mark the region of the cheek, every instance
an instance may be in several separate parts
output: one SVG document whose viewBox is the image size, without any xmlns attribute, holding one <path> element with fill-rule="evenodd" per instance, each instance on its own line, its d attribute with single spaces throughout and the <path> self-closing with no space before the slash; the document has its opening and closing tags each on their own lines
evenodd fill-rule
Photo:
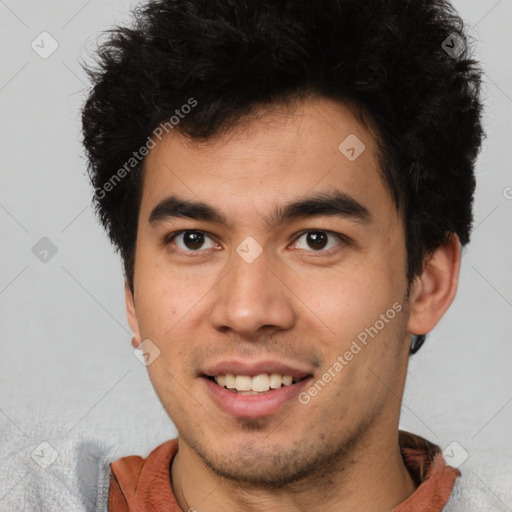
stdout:
<svg viewBox="0 0 512 512">
<path fill-rule="evenodd" d="M 372 327 L 382 314 L 386 315 L 387 310 L 393 309 L 393 304 L 401 301 L 400 288 L 390 275 L 378 268 L 364 267 L 340 270 L 324 269 L 317 271 L 305 272 L 289 284 L 306 308 L 300 306 L 306 316 L 319 325 L 324 324 L 326 337 L 331 344 L 333 339 L 339 340 L 336 349 L 341 349 L 346 342 L 354 338 L 366 328 Z M 391 311 L 391 316 L 395 316 L 395 311 Z"/>
<path fill-rule="evenodd" d="M 303 317 L 304 322 L 311 328 L 322 327 L 322 334 L 316 337 L 317 345 L 322 352 L 326 372 L 330 368 L 336 376 L 329 385 L 339 390 L 330 397 L 339 405 L 338 412 L 345 407 L 354 410 L 363 409 L 380 399 L 380 393 L 375 393 L 375 389 L 382 389 L 383 383 L 379 384 L 379 377 L 385 382 L 391 382 L 398 366 L 403 346 L 402 342 L 406 324 L 405 306 L 402 302 L 404 283 L 394 279 L 391 271 L 383 271 L 381 267 L 373 267 L 368 266 L 360 271 L 319 273 L 312 282 L 315 286 L 305 286 L 311 283 L 309 279 L 303 279 L 302 284 L 303 288 L 294 288 L 302 296 L 307 297 L 307 317 Z M 346 401 L 345 392 L 351 393 L 350 405 Z M 301 281 L 297 280 L 296 286 L 300 286 Z"/>
<path fill-rule="evenodd" d="M 181 383 L 182 379 L 179 375 L 175 375 L 173 369 L 168 367 L 167 363 L 159 364 L 156 362 L 147 367 L 149 377 L 154 390 L 158 397 L 161 404 L 173 421 L 182 417 L 190 417 L 192 422 L 194 417 L 185 410 L 189 407 L 191 402 L 183 384 Z"/>
<path fill-rule="evenodd" d="M 136 274 L 136 302 L 137 314 L 142 334 L 148 337 L 165 338 L 174 328 L 179 326 L 178 322 L 188 314 L 208 288 L 206 280 L 195 277 L 193 272 L 178 267 L 174 268 L 165 259 L 165 254 L 156 256 L 148 253 L 148 254 L 141 253 L 137 261 Z"/>
</svg>

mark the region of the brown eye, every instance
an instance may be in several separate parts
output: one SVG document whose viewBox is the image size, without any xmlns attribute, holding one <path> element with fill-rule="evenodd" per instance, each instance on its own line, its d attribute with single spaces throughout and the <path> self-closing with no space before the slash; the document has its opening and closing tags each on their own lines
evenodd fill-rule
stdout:
<svg viewBox="0 0 512 512">
<path fill-rule="evenodd" d="M 188 231 L 183 234 L 183 242 L 186 247 L 192 250 L 197 250 L 203 245 L 204 241 L 204 234 L 199 232 L 193 231 Z"/>
<path fill-rule="evenodd" d="M 299 249 L 303 249 L 316 252 L 321 252 L 330 253 L 329 249 L 334 248 L 340 245 L 339 241 L 343 241 L 341 236 L 331 232 L 327 231 L 308 231 L 303 233 L 296 239 L 295 246 L 297 247 L 300 240 L 304 238 L 306 247 L 298 247 Z M 336 244 L 331 243 L 329 246 L 329 237 L 338 238 L 338 243 Z M 327 250 L 323 250 L 326 248 L 327 246 Z"/>
<path fill-rule="evenodd" d="M 315 249 L 323 249 L 327 244 L 328 238 L 324 232 L 311 232 L 307 234 L 306 240 L 309 245 Z"/>
<path fill-rule="evenodd" d="M 205 241 L 212 239 L 202 231 L 194 230 L 185 230 L 169 235 L 165 241 L 166 245 L 174 244 L 181 252 L 201 252 L 201 249 L 204 249 Z M 206 249 L 213 248 L 215 244 L 212 240 L 210 243 L 210 247 L 206 247 Z"/>
</svg>

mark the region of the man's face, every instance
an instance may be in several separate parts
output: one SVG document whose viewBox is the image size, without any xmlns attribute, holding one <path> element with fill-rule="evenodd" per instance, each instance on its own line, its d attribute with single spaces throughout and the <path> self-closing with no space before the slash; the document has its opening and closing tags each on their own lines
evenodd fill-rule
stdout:
<svg viewBox="0 0 512 512">
<path fill-rule="evenodd" d="M 175 132 L 166 136 L 146 157 L 136 248 L 134 287 L 135 312 L 129 320 L 140 341 L 148 338 L 161 352 L 148 368 L 153 387 L 178 430 L 181 444 L 186 443 L 210 469 L 222 476 L 254 483 L 289 482 L 327 465 L 331 458 L 367 435 L 396 425 L 408 358 L 406 256 L 403 226 L 378 171 L 376 141 L 345 106 L 330 100 L 319 98 L 301 102 L 291 114 L 277 107 L 216 140 L 205 144 L 192 143 Z M 278 224 L 275 210 L 322 193 L 343 195 L 336 216 L 311 209 L 301 216 L 288 215 Z M 228 223 L 171 215 L 170 207 L 153 210 L 171 195 L 177 199 L 204 203 L 221 214 Z M 300 382 L 262 393 L 247 395 L 222 388 L 210 378 L 227 374 L 238 375 L 237 385 L 281 385 L 280 377 L 248 379 L 258 374 L 290 375 Z M 340 150 L 337 146 L 353 133 L 365 144 L 365 150 L 354 160 L 360 149 L 351 138 Z M 165 237 L 182 230 L 172 241 Z"/>
</svg>

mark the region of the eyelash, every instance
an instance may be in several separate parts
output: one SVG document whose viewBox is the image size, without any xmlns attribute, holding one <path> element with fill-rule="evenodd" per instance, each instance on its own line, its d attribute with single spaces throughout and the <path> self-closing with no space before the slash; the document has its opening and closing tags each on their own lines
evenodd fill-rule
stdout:
<svg viewBox="0 0 512 512">
<path fill-rule="evenodd" d="M 307 251 L 310 252 L 320 254 L 324 256 L 330 256 L 339 250 L 340 250 L 339 245 L 350 243 L 350 239 L 344 235 L 327 230 L 318 229 L 306 230 L 300 233 L 293 239 L 292 243 L 295 243 L 303 236 L 310 233 L 325 233 L 329 235 L 333 235 L 339 239 L 342 242 L 331 249 L 314 251 L 315 250 Z M 185 229 L 169 233 L 164 239 L 162 245 L 165 247 L 171 244 L 175 238 L 182 234 L 189 232 L 195 232 L 203 234 L 214 240 L 214 236 L 204 230 L 189 229 Z M 195 257 L 206 250 L 199 249 L 195 251 L 178 249 L 180 253 L 185 255 L 187 257 Z"/>
</svg>

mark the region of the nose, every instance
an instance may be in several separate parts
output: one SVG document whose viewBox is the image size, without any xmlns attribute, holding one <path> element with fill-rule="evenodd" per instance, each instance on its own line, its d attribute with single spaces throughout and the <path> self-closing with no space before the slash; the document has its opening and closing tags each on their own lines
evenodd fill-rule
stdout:
<svg viewBox="0 0 512 512">
<path fill-rule="evenodd" d="M 293 305 L 294 296 L 292 291 L 286 282 L 286 276 L 279 272 L 279 268 L 273 268 L 269 263 L 264 250 L 255 261 L 248 262 L 235 253 L 233 257 L 233 263 L 226 275 L 214 289 L 213 304 L 210 310 L 210 323 L 216 329 L 223 332 L 231 330 L 248 339 L 252 338 L 256 339 L 264 330 L 267 335 L 274 331 L 290 329 L 294 324 L 296 317 Z"/>
</svg>

